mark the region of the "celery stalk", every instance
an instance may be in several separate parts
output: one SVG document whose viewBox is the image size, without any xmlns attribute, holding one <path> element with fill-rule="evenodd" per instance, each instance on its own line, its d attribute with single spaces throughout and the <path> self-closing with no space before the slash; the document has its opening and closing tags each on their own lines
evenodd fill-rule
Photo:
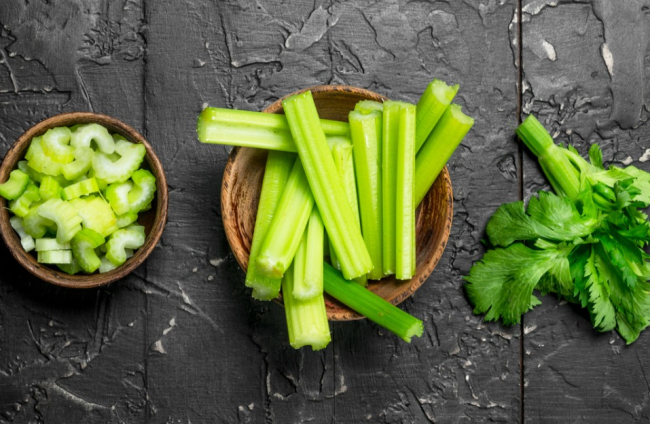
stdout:
<svg viewBox="0 0 650 424">
<path fill-rule="evenodd" d="M 387 100 L 384 104 L 382 138 L 382 164 L 381 168 L 382 190 L 382 266 L 384 275 L 394 274 L 396 267 L 396 208 L 398 147 L 400 131 L 400 113 L 402 106 L 407 103 Z"/>
<path fill-rule="evenodd" d="M 291 133 L 316 203 L 328 233 L 329 239 L 333 245 L 345 276 L 352 279 L 365 274 L 374 267 L 359 228 L 355 225 L 353 211 L 346 197 L 342 182 L 337 171 L 322 128 L 311 92 L 307 91 L 288 98 L 282 101 Z"/>
<path fill-rule="evenodd" d="M 281 284 L 281 278 L 273 278 L 265 276 L 259 269 L 257 261 L 264 240 L 268 230 L 293 166 L 296 160 L 295 154 L 285 152 L 269 151 L 267 160 L 257 213 L 246 277 L 246 286 L 253 289 L 252 297 L 261 300 L 270 300 L 278 296 Z"/>
<path fill-rule="evenodd" d="M 354 111 L 349 113 L 349 119 L 354 151 L 355 170 L 358 190 L 361 225 L 364 239 L 372 260 L 374 267 L 368 274 L 369 279 L 379 279 L 383 278 L 382 251 L 382 208 L 381 153 L 382 124 L 381 113 L 377 111 L 366 114 Z"/>
<path fill-rule="evenodd" d="M 294 164 L 266 234 L 256 262 L 261 274 L 274 278 L 281 278 L 288 268 L 296 253 L 309 219 L 314 203 L 314 199 L 309 187 L 309 185 L 301 160 L 296 160 Z"/>
<path fill-rule="evenodd" d="M 203 143 L 231 145 L 292 152 L 296 152 L 296 147 L 287 123 L 286 117 L 284 115 L 209 107 L 202 111 L 198 119 L 197 128 L 199 141 Z M 329 136 L 349 136 L 349 131 L 348 123 L 324 119 L 320 120 L 323 131 Z"/>
<path fill-rule="evenodd" d="M 307 300 L 323 294 L 323 258 L 324 228 L 323 223 L 317 208 L 313 208 L 310 217 L 308 225 L 304 233 L 299 247 L 294 258 L 293 267 L 294 265 L 293 295 L 296 299 Z"/>
<path fill-rule="evenodd" d="M 399 113 L 399 126 L 396 176 L 396 207 L 395 211 L 396 227 L 395 249 L 396 253 L 395 272 L 397 279 L 405 280 L 411 278 L 415 273 L 415 209 L 413 192 L 414 188 L 415 160 L 416 109 L 414 105 L 405 104 L 401 106 Z"/>
<path fill-rule="evenodd" d="M 367 114 L 373 111 L 377 111 L 382 112 L 383 110 L 383 103 L 377 101 L 369 100 L 362 100 L 355 104 L 354 110 L 362 113 Z"/>
<path fill-rule="evenodd" d="M 311 345 L 313 350 L 319 350 L 324 348 L 330 343 L 331 339 L 323 293 L 322 292 L 318 295 L 308 300 L 300 300 L 294 297 L 293 293 L 295 285 L 294 266 L 292 265 L 285 274 L 282 285 L 283 297 L 290 344 L 293 348 L 297 349 L 307 345 Z"/>
<path fill-rule="evenodd" d="M 421 336 L 423 332 L 423 325 L 422 321 L 405 312 L 363 287 L 350 281 L 346 281 L 341 274 L 328 264 L 324 263 L 324 286 L 325 292 L 357 312 L 397 335 L 405 341 L 410 342 L 413 336 Z"/>
<path fill-rule="evenodd" d="M 454 151 L 473 125 L 474 119 L 464 114 L 459 105 L 453 104 L 447 108 L 420 150 L 417 152 L 415 169 L 415 204 L 417 206 L 422 201 L 451 156 Z"/>
<path fill-rule="evenodd" d="M 440 80 L 434 79 L 427 87 L 427 88 L 420 98 L 417 104 L 416 125 L 416 153 L 418 152 L 437 123 L 457 93 L 459 85 L 450 86 Z"/>
</svg>

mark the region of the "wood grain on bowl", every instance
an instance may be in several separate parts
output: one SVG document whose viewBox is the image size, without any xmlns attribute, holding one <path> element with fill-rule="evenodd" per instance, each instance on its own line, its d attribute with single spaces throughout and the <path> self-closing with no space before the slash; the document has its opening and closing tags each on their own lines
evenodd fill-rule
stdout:
<svg viewBox="0 0 650 424">
<path fill-rule="evenodd" d="M 139 214 L 138 223 L 145 227 L 146 238 L 145 243 L 125 264 L 111 271 L 104 273 L 69 275 L 50 266 L 38 263 L 33 255 L 24 251 L 19 238 L 10 224 L 7 202 L 4 198 L 0 198 L 0 233 L 13 256 L 25 269 L 40 279 L 56 285 L 71 288 L 89 288 L 101 286 L 123 278 L 144 262 L 155 247 L 161 236 L 167 219 L 168 195 L 166 179 L 161 163 L 148 142 L 132 127 L 114 118 L 105 115 L 87 112 L 74 112 L 57 115 L 40 122 L 21 135 L 8 151 L 0 167 L 0 182 L 6 181 L 11 171 L 16 168 L 17 162 L 23 159 L 32 138 L 43 134 L 49 129 L 60 126 L 70 126 L 78 124 L 97 123 L 107 128 L 109 132 L 121 135 L 131 142 L 143 144 L 146 149 L 146 155 L 142 167 L 151 171 L 156 178 L 157 191 L 150 210 Z"/>
<path fill-rule="evenodd" d="M 410 280 L 396 280 L 393 276 L 377 281 L 369 281 L 368 289 L 390 302 L 397 305 L 414 293 L 426 280 L 438 263 L 445 249 L 450 232 L 453 213 L 453 195 L 449 173 L 445 167 L 416 211 L 416 239 L 417 261 L 416 275 Z M 223 177 L 221 196 L 222 216 L 227 239 L 240 266 L 245 270 L 248 265 L 248 260 L 263 177 L 267 151 L 259 149 L 235 147 L 231 152 Z M 374 92 L 359 88 L 344 86 L 329 86 L 325 85 L 298 91 L 289 95 L 311 90 L 321 118 L 348 122 L 348 114 L 358 101 L 366 100 L 384 101 L 388 99 Z M 353 320 L 363 317 L 332 298 L 326 295 L 327 312 L 329 320 Z M 263 112 L 272 113 L 282 113 L 282 98 L 266 108 Z"/>
</svg>

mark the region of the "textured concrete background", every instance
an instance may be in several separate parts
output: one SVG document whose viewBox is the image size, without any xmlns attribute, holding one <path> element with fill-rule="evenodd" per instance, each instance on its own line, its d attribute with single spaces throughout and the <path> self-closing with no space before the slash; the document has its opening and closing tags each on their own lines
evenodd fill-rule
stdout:
<svg viewBox="0 0 650 424">
<path fill-rule="evenodd" d="M 71 291 L 52 287 L 32 278 L 0 247 L 0 423 L 360 423 L 580 422 L 591 423 L 647 422 L 650 418 L 650 335 L 644 334 L 629 348 L 615 333 L 599 334 L 592 332 L 587 313 L 548 297 L 517 326 L 507 328 L 472 315 L 460 279 L 482 254 L 481 240 L 487 219 L 500 203 L 525 198 L 546 185 L 535 163 L 514 137 L 514 129 L 524 115 L 534 111 L 561 141 L 574 143 L 583 154 L 593 141 L 602 144 L 606 160 L 650 169 L 650 11 L 650 0 L 397 1 L 145 0 L 1 0 L 0 5 L 0 156 L 28 126 L 60 112 L 87 110 L 113 115 L 140 130 L 154 147 L 166 170 L 170 192 L 170 215 L 163 239 L 146 264 L 122 281 L 97 290 Z M 197 115 L 205 104 L 256 111 L 297 88 L 326 83 L 357 85 L 399 100 L 414 101 L 433 77 L 462 84 L 457 100 L 476 120 L 476 125 L 449 163 L 455 194 L 454 224 L 446 253 L 430 279 L 403 307 L 425 321 L 425 335 L 408 345 L 369 322 L 333 323 L 332 343 L 323 353 L 289 348 L 282 309 L 275 304 L 251 301 L 222 229 L 218 194 L 229 147 L 198 145 L 194 130 Z"/>
</svg>

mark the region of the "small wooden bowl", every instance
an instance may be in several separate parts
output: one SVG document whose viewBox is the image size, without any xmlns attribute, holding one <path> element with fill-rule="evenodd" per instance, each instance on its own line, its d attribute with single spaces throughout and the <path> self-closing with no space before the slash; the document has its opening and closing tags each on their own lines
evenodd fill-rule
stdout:
<svg viewBox="0 0 650 424">
<path fill-rule="evenodd" d="M 451 227 L 453 212 L 453 195 L 449 174 L 446 167 L 439 176 L 417 210 L 416 236 L 417 264 L 416 275 L 410 280 L 403 281 L 390 277 L 377 281 L 370 281 L 368 286 L 370 290 L 393 304 L 398 304 L 415 292 L 424 282 L 434 269 L 441 257 L 446 246 Z M 224 172 L 222 183 L 221 202 L 223 222 L 228 241 L 242 269 L 247 269 L 253 232 L 266 161 L 267 151 L 258 149 L 234 147 L 231 153 Z M 348 122 L 348 113 L 358 101 L 365 100 L 385 101 L 385 97 L 373 92 L 355 87 L 323 85 L 299 91 L 295 93 L 311 90 L 321 118 Z M 326 295 L 326 307 L 329 320 L 341 321 L 359 319 L 363 317 L 343 304 Z M 282 113 L 282 98 L 266 108 L 265 113 Z"/>
<path fill-rule="evenodd" d="M 104 115 L 87 112 L 76 112 L 57 115 L 40 122 L 21 135 L 8 151 L 0 167 L 0 182 L 5 182 L 12 170 L 16 169 L 18 161 L 22 160 L 33 137 L 44 134 L 48 129 L 59 126 L 71 126 L 77 124 L 98 123 L 107 128 L 109 132 L 119 134 L 129 141 L 142 144 L 147 148 L 143 167 L 150 170 L 157 180 L 157 191 L 150 210 L 139 214 L 138 222 L 145 227 L 146 238 L 145 243 L 125 264 L 111 271 L 104 273 L 69 275 L 51 266 L 38 263 L 32 254 L 25 252 L 16 233 L 10 225 L 6 199 L 0 197 L 0 233 L 14 258 L 29 272 L 40 279 L 59 286 L 71 288 L 89 288 L 101 286 L 123 278 L 140 265 L 151 253 L 160 239 L 167 219 L 168 197 L 166 178 L 161 164 L 151 147 L 139 133 L 131 127 L 114 118 Z"/>
</svg>

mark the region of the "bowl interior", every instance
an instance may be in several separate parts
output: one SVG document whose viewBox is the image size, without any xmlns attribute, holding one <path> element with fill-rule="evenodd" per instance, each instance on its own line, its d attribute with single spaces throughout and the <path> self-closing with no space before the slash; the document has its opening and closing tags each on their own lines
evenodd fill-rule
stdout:
<svg viewBox="0 0 650 424">
<path fill-rule="evenodd" d="M 125 264 L 111 271 L 104 273 L 69 275 L 50 266 L 38 263 L 33 255 L 23 250 L 19 238 L 9 223 L 10 214 L 7 209 L 7 201 L 0 197 L 0 232 L 13 256 L 31 273 L 41 279 L 56 285 L 73 288 L 89 288 L 104 285 L 124 277 L 143 262 L 155 247 L 163 231 L 167 216 L 167 185 L 162 165 L 150 146 L 138 132 L 120 121 L 105 115 L 86 112 L 76 112 L 57 115 L 38 123 L 23 134 L 8 151 L 0 167 L 0 181 L 6 181 L 10 172 L 17 167 L 17 162 L 23 159 L 32 138 L 43 134 L 49 129 L 59 126 L 71 126 L 76 124 L 99 123 L 108 129 L 110 133 L 119 134 L 131 142 L 144 144 L 147 151 L 142 167 L 151 171 L 157 180 L 157 190 L 150 210 L 139 214 L 138 223 L 145 227 L 146 238 L 145 243 Z"/>
<path fill-rule="evenodd" d="M 417 267 L 415 276 L 410 280 L 398 280 L 393 277 L 387 277 L 379 281 L 369 281 L 368 288 L 376 294 L 394 304 L 400 303 L 420 287 L 434 269 L 443 253 L 450 232 L 453 210 L 453 201 L 451 183 L 446 167 L 417 209 L 416 234 Z M 266 150 L 236 147 L 232 150 L 224 173 L 222 189 L 222 215 L 227 238 L 238 262 L 243 269 L 247 268 L 248 260 L 263 177 L 267 154 Z M 321 118 L 346 121 L 349 113 L 359 100 L 386 100 L 386 98 L 370 91 L 353 87 L 339 86 L 318 86 L 310 89 L 312 93 Z M 326 296 L 326 306 L 329 320 L 350 320 L 362 318 L 361 316 L 333 298 Z M 268 113 L 282 113 L 281 99 L 264 109 Z"/>
</svg>

